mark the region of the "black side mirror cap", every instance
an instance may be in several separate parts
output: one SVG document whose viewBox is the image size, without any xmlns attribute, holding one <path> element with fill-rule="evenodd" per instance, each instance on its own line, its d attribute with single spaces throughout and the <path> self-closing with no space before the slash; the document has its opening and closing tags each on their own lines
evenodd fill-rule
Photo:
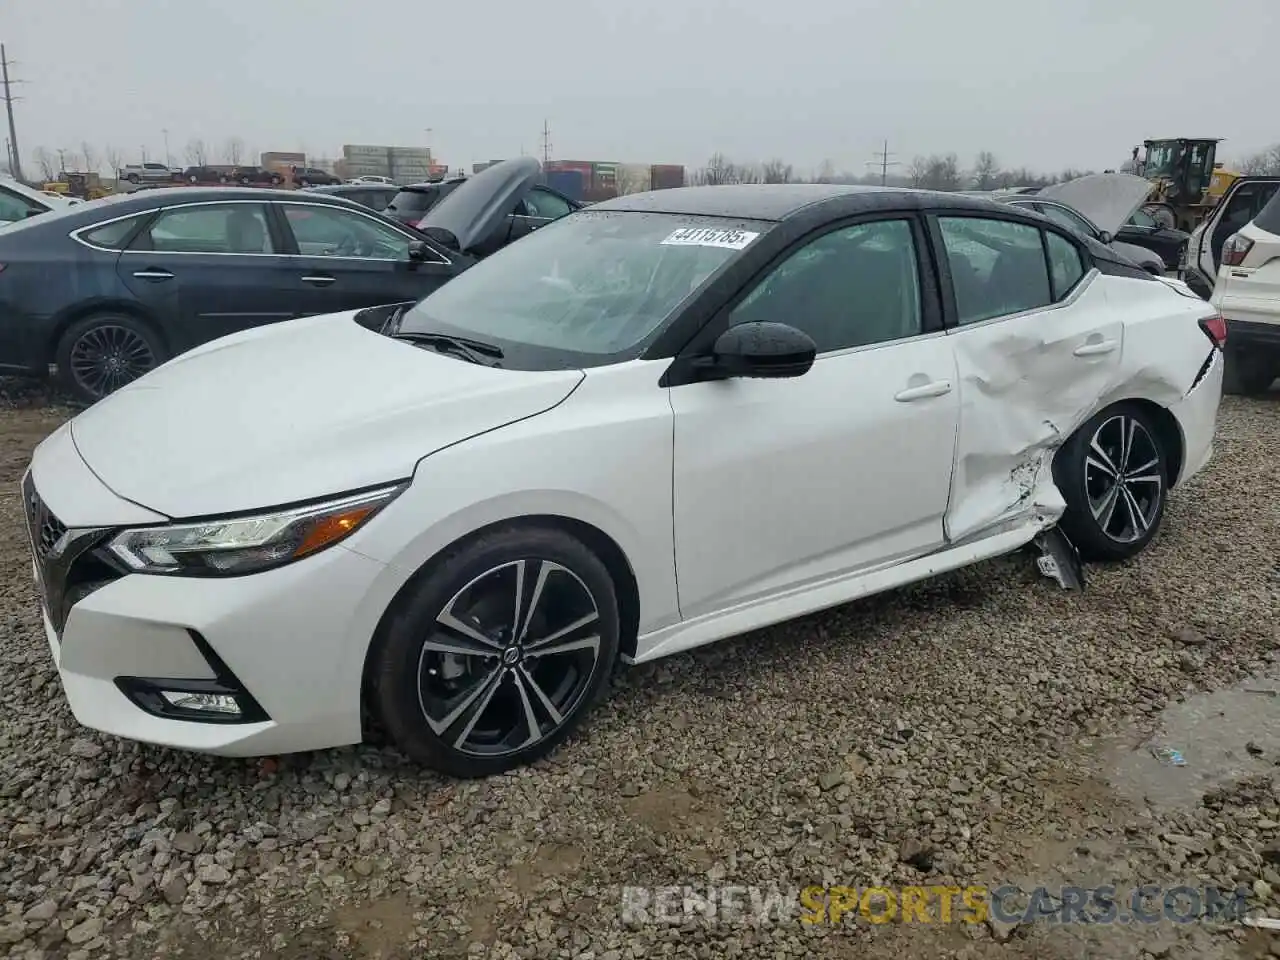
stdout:
<svg viewBox="0 0 1280 960">
<path fill-rule="evenodd" d="M 1111 244 L 1115 238 L 1109 231 L 1100 231 L 1098 237 L 1099 242 L 1106 245 Z"/>
<path fill-rule="evenodd" d="M 419 240 L 411 240 L 408 246 L 408 257 L 410 261 L 417 262 L 424 262 L 430 259 L 430 247 L 425 241 Z"/>
<path fill-rule="evenodd" d="M 770 322 L 756 322 L 731 326 L 716 339 L 712 355 L 698 365 L 712 377 L 783 378 L 798 377 L 808 372 L 816 357 L 816 346 L 813 340 L 801 330 L 786 324 Z"/>
</svg>

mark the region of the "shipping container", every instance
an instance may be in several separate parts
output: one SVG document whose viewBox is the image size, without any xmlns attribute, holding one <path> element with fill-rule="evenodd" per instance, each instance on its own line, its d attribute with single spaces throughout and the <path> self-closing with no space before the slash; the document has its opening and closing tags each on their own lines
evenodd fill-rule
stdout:
<svg viewBox="0 0 1280 960">
<path fill-rule="evenodd" d="M 682 187 L 685 185 L 685 168 L 681 165 L 674 165 L 656 164 L 651 166 L 651 189 L 666 189 Z"/>
<path fill-rule="evenodd" d="M 549 162 L 543 166 L 548 171 L 575 171 L 581 174 L 586 185 L 592 181 L 593 165 L 588 161 L 571 161 L 557 160 Z"/>
<path fill-rule="evenodd" d="M 553 169 L 545 172 L 545 180 L 548 187 L 575 201 L 583 201 L 584 191 L 584 178 L 582 172 L 577 170 L 559 170 Z"/>
<path fill-rule="evenodd" d="M 651 166 L 643 164 L 619 164 L 617 169 L 616 182 L 618 195 L 623 195 L 649 191 L 652 183 Z"/>
<path fill-rule="evenodd" d="M 582 202 L 595 203 L 614 198 L 617 194 L 616 187 L 611 186 L 605 187 L 594 185 L 583 190 Z"/>
</svg>

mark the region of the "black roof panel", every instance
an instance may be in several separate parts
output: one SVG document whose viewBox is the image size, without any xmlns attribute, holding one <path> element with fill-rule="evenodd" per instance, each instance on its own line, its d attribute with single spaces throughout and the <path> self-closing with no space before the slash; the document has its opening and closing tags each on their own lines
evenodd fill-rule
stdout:
<svg viewBox="0 0 1280 960">
<path fill-rule="evenodd" d="M 627 195 L 590 205 L 589 210 L 651 212 L 773 221 L 779 221 L 819 205 L 838 207 L 840 216 L 891 208 L 912 209 L 933 206 L 989 208 L 987 201 L 958 194 L 890 187 L 840 184 L 743 184 L 674 188 Z"/>
</svg>

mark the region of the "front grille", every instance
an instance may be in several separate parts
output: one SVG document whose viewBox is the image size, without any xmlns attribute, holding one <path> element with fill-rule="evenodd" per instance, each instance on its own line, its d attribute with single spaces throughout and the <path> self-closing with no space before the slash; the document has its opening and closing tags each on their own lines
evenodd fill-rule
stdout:
<svg viewBox="0 0 1280 960">
<path fill-rule="evenodd" d="M 38 494 L 29 470 L 22 480 L 22 493 L 28 534 L 42 594 L 40 600 L 59 638 L 71 606 L 99 587 L 122 575 L 96 554 L 94 548 L 100 546 L 110 531 L 104 528 L 70 529 L 52 513 Z"/>
</svg>

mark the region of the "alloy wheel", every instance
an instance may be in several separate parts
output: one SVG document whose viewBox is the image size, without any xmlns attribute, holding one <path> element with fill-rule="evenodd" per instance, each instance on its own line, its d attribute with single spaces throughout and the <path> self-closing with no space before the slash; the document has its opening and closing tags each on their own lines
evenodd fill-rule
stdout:
<svg viewBox="0 0 1280 960">
<path fill-rule="evenodd" d="M 114 324 L 100 324 L 84 332 L 74 343 L 70 352 L 70 369 L 76 383 L 94 397 L 103 397 L 146 373 L 156 365 L 156 357 L 150 345 L 137 331 L 126 326 Z"/>
<path fill-rule="evenodd" d="M 598 667 L 601 643 L 598 604 L 581 578 L 560 563 L 536 559 L 522 559 L 495 566 L 469 582 L 444 605 L 423 643 L 418 662 L 417 690 L 419 707 L 431 731 L 455 751 L 475 757 L 495 758 L 530 748 L 562 728 L 578 709 Z"/>
<path fill-rule="evenodd" d="M 1159 446 L 1145 426 L 1132 415 L 1119 414 L 1102 421 L 1091 438 L 1085 464 L 1085 484 L 1090 510 L 1101 532 L 1116 543 L 1134 543 L 1147 535 L 1158 515 L 1164 494 L 1165 479 Z"/>
</svg>

